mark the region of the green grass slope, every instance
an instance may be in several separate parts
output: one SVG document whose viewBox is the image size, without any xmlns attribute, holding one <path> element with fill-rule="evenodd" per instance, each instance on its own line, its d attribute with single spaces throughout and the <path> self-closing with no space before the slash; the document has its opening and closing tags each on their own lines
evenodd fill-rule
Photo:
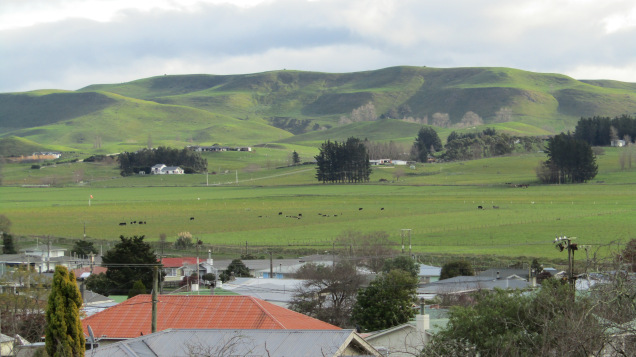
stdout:
<svg viewBox="0 0 636 357">
<path fill-rule="evenodd" d="M 349 136 L 366 137 L 373 140 L 409 140 L 418 131 L 409 123 L 400 124 L 396 122 L 357 123 L 353 126 L 339 124 L 340 117 L 348 115 L 355 109 L 372 101 L 378 116 L 388 117 L 401 116 L 432 119 L 434 113 L 448 113 L 452 127 L 439 129 L 441 137 L 459 123 L 466 112 L 471 111 L 479 115 L 486 124 L 509 129 L 517 135 L 544 135 L 573 129 L 579 117 L 631 115 L 636 114 L 636 84 L 613 81 L 581 81 L 559 74 L 537 73 L 508 68 L 435 68 L 402 66 L 370 71 L 347 73 L 325 73 L 284 70 L 242 75 L 215 75 L 201 74 L 151 77 L 126 83 L 92 85 L 75 92 L 41 91 L 0 95 L 0 136 L 16 135 L 47 145 L 63 145 L 90 151 L 100 137 L 103 149 L 145 146 L 150 135 L 155 145 L 180 145 L 186 143 L 252 144 L 283 140 L 313 144 L 326 138 L 341 140 Z M 288 139 L 293 128 L 286 126 L 290 120 L 305 120 L 305 135 L 295 139 Z M 511 113 L 506 119 L 497 114 L 504 107 Z M 274 120 L 281 129 L 273 128 Z"/>
<path fill-rule="evenodd" d="M 50 124 L 99 111 L 115 103 L 113 99 L 106 95 L 100 93 L 90 92 L 40 91 L 35 92 L 8 94 L 0 94 L 0 133 L 15 129 L 28 128 Z"/>
<path fill-rule="evenodd" d="M 128 98 L 113 94 L 100 94 L 110 99 L 113 103 L 103 109 L 51 124 L 34 128 L 15 130 L 13 134 L 35 142 L 62 145 L 84 151 L 118 152 L 135 150 L 148 146 L 149 142 L 154 146 L 167 145 L 180 147 L 191 144 L 251 145 L 280 139 L 292 135 L 287 132 L 258 122 L 243 121 L 230 117 L 215 114 L 195 108 L 160 104 L 152 102 Z"/>
<path fill-rule="evenodd" d="M 222 76 L 202 75 L 155 77 L 122 84 L 91 86 L 84 90 L 100 89 L 147 100 L 192 106 L 229 113 L 238 111 L 241 115 L 253 115 L 262 117 L 285 116 L 336 121 L 339 116 L 348 114 L 354 109 L 371 101 L 380 115 L 407 104 L 415 117 L 430 116 L 437 112 L 448 113 L 452 122 L 459 122 L 466 111 L 476 112 L 487 122 L 495 120 L 497 111 L 504 107 L 513 109 L 513 120 L 558 131 L 563 127 L 572 126 L 577 117 L 598 115 L 611 116 L 636 113 L 635 84 L 610 81 L 578 81 L 564 75 L 537 73 L 508 68 L 459 68 L 441 69 L 422 67 L 393 67 L 380 70 L 340 74 L 292 71 L 277 71 L 245 75 Z"/>
<path fill-rule="evenodd" d="M 49 149 L 39 144 L 26 139 L 14 136 L 8 136 L 10 137 L 0 138 L 0 156 L 16 156 L 29 155 L 33 153 L 33 152 L 48 151 Z"/>
</svg>

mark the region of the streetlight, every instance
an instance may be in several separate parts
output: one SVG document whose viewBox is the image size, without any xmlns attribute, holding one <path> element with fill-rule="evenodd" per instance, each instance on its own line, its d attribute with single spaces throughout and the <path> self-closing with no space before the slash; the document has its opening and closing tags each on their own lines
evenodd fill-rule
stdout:
<svg viewBox="0 0 636 357">
<path fill-rule="evenodd" d="M 568 253 L 568 280 L 570 284 L 574 287 L 573 267 L 574 253 L 575 250 L 578 250 L 578 247 L 576 243 L 572 243 L 572 240 L 576 239 L 576 237 L 568 237 L 565 236 L 561 237 L 555 237 L 554 242 L 555 248 L 562 252 L 563 250 L 567 249 Z"/>
</svg>

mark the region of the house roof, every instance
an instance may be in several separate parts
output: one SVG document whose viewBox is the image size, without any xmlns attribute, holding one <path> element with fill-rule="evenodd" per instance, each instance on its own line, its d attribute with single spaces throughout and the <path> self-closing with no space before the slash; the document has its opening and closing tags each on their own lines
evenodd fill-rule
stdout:
<svg viewBox="0 0 636 357">
<path fill-rule="evenodd" d="M 197 261 L 197 257 L 179 257 L 177 258 L 163 258 L 162 261 L 163 266 L 169 268 L 176 268 L 184 266 L 185 264 L 196 265 Z M 204 258 L 199 258 L 199 263 L 203 263 L 207 260 Z"/>
<path fill-rule="evenodd" d="M 463 293 L 478 290 L 492 290 L 496 288 L 505 289 L 524 289 L 529 288 L 532 286 L 528 281 L 516 279 L 494 279 L 490 277 L 468 276 L 459 276 L 452 278 L 438 281 L 423 285 L 417 289 L 417 294 L 452 294 Z"/>
<path fill-rule="evenodd" d="M 114 300 L 108 297 L 95 292 L 89 290 L 85 290 L 84 293 L 83 297 L 84 305 L 89 304 L 97 304 L 114 302 Z"/>
<path fill-rule="evenodd" d="M 507 278 L 516 276 L 523 279 L 528 279 L 529 275 L 528 269 L 501 268 L 492 268 L 478 274 L 478 276 L 482 276 L 486 277 L 497 278 L 497 273 L 499 273 L 499 277 L 503 278 Z"/>
<path fill-rule="evenodd" d="M 436 277 L 440 276 L 441 272 L 441 267 L 429 266 L 430 265 L 420 264 L 419 267 L 419 276 L 425 276 Z"/>
<path fill-rule="evenodd" d="M 29 341 L 28 341 L 21 336 L 19 335 L 15 335 L 15 338 L 7 335 L 3 334 L 0 333 L 0 343 L 6 343 L 11 342 L 12 344 L 15 340 L 16 341 L 18 345 L 25 345 L 29 344 Z"/>
<path fill-rule="evenodd" d="M 241 295 L 251 296 L 280 305 L 285 305 L 290 302 L 298 287 L 302 285 L 305 280 L 295 279 L 274 279 L 252 278 L 243 278 L 239 277 L 229 282 L 223 284 L 223 288 Z"/>
<path fill-rule="evenodd" d="M 341 328 L 250 296 L 174 295 L 160 295 L 157 304 L 157 331 L 173 328 L 240 329 L 297 329 L 337 330 Z M 138 295 L 126 301 L 82 320 L 84 332 L 88 336 L 87 328 L 89 324 L 97 337 L 105 336 L 110 339 L 122 339 L 138 337 L 142 334 L 146 335 L 151 333 L 151 322 L 152 308 L 151 295 Z"/>
<path fill-rule="evenodd" d="M 182 357 L 196 355 L 269 356 L 290 356 L 309 357 L 340 356 L 348 347 L 347 356 L 353 350 L 364 356 L 381 356 L 379 352 L 361 338 L 352 330 L 255 330 L 215 329 L 204 330 L 200 329 L 169 329 L 163 331 L 140 337 L 103 346 L 87 353 L 94 357 L 135 356 L 155 356 L 160 357 L 169 356 Z"/>
<path fill-rule="evenodd" d="M 46 245 L 39 245 L 37 246 L 32 246 L 27 248 L 21 249 L 20 250 L 20 251 L 25 252 L 39 252 L 58 251 L 67 251 L 67 249 L 65 248 L 52 246 L 48 249 Z"/>
</svg>

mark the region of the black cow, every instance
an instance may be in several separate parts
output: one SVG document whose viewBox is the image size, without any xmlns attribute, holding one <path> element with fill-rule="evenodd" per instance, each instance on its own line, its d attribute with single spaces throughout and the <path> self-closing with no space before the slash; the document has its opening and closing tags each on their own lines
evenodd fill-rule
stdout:
<svg viewBox="0 0 636 357">
<path fill-rule="evenodd" d="M 120 221 L 119 226 L 125 226 L 126 224 L 126 222 L 121 222 Z"/>
<path fill-rule="evenodd" d="M 483 206 L 478 206 L 478 209 L 483 209 Z"/>
<path fill-rule="evenodd" d="M 363 210 L 363 208 L 359 208 L 359 211 Z"/>
<path fill-rule="evenodd" d="M 193 219 L 194 221 L 194 217 L 190 217 L 191 222 Z"/>
</svg>

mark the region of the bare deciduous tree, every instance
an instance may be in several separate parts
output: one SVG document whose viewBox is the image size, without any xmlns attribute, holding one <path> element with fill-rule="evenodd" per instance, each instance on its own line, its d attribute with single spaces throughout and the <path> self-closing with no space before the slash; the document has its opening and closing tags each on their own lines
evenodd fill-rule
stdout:
<svg viewBox="0 0 636 357">
<path fill-rule="evenodd" d="M 451 122 L 450 121 L 449 115 L 446 113 L 441 113 L 437 112 L 439 113 L 434 113 L 432 116 L 432 125 L 447 128 L 445 127 L 450 127 Z"/>
<path fill-rule="evenodd" d="M 322 265 L 306 264 L 295 274 L 298 279 L 307 279 L 296 291 L 290 303 L 290 309 L 307 315 L 343 328 L 351 326 L 351 313 L 356 300 L 358 289 L 362 286 L 364 279 L 357 271 L 356 266 L 347 262 L 343 262 L 330 267 Z"/>
<path fill-rule="evenodd" d="M 336 246 L 342 248 L 342 255 L 349 255 L 350 260 L 357 264 L 368 268 L 372 271 L 376 273 L 381 271 L 385 260 L 395 255 L 395 251 L 391 247 L 392 243 L 388 238 L 389 236 L 387 232 L 379 231 L 364 233 L 356 231 L 346 231 L 337 237 L 335 242 Z"/>
<path fill-rule="evenodd" d="M 495 117 L 494 121 L 497 123 L 501 123 L 508 122 L 512 120 L 512 109 L 508 107 L 502 107 L 495 113 Z"/>
<path fill-rule="evenodd" d="M 372 102 L 368 102 L 368 103 L 364 105 L 353 110 L 351 114 L 351 119 L 353 122 L 372 121 L 377 120 L 377 113 L 376 115 L 375 107 Z"/>
<path fill-rule="evenodd" d="M 39 341 L 44 334 L 45 316 L 44 312 L 49 291 L 46 286 L 50 284 L 50 278 L 38 273 L 32 269 L 24 266 L 12 272 L 5 274 L 2 280 L 9 285 L 16 285 L 16 294 L 10 289 L 5 289 L 0 296 L 0 305 L 2 320 L 2 333 L 11 336 L 18 334 L 30 341 Z"/>
<path fill-rule="evenodd" d="M 408 149 L 404 145 L 398 144 L 393 141 L 391 141 L 388 143 L 365 141 L 364 144 L 366 147 L 369 154 L 369 158 L 373 160 L 382 159 L 400 159 L 405 160 L 409 158 Z"/>
<path fill-rule="evenodd" d="M 461 120 L 455 127 L 462 128 L 472 127 L 476 126 L 484 124 L 482 118 L 477 114 L 471 111 L 467 111 L 464 115 Z"/>
</svg>

